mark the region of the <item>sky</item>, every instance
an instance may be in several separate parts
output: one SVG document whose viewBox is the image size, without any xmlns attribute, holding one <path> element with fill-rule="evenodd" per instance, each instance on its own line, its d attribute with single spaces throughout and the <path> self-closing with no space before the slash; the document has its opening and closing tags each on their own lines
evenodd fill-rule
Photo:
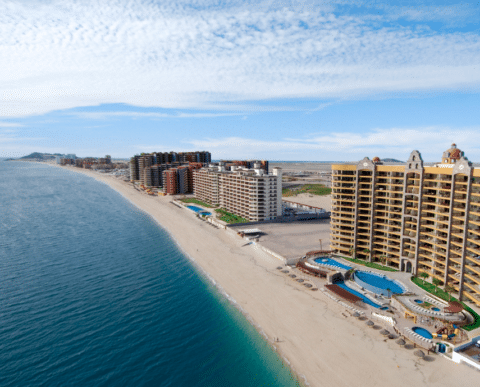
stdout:
<svg viewBox="0 0 480 387">
<path fill-rule="evenodd" d="M 413 1 L 389 2 L 348 0 L 328 1 L 247 1 L 61 0 L 0 0 L 0 157 L 18 157 L 34 152 L 75 153 L 78 157 L 111 155 L 123 159 L 143 152 L 208 150 L 214 159 L 257 158 L 272 160 L 357 161 L 366 156 L 406 160 L 413 149 L 419 150 L 425 161 L 440 161 L 442 152 L 455 142 L 471 161 L 480 162 L 480 22 L 480 2 Z"/>
</svg>

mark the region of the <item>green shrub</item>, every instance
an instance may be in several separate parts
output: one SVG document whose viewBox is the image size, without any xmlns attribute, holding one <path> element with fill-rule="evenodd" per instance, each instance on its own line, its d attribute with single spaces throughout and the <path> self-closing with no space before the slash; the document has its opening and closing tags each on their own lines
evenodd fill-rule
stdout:
<svg viewBox="0 0 480 387">
<path fill-rule="evenodd" d="M 345 257 L 341 257 L 348 261 L 365 266 L 367 267 L 385 271 L 393 272 L 397 272 L 399 270 L 386 266 L 380 265 L 376 263 L 372 262 L 368 262 L 360 259 L 356 259 Z"/>
<path fill-rule="evenodd" d="M 230 213 L 223 209 L 215 209 L 216 212 L 222 215 L 220 218 L 220 220 L 224 221 L 231 224 L 236 223 L 245 223 L 250 221 L 246 219 L 234 214 Z"/>
<path fill-rule="evenodd" d="M 297 188 L 293 189 L 287 188 L 282 189 L 282 196 L 286 196 L 287 197 L 291 196 L 295 196 L 302 193 L 306 193 L 323 196 L 331 194 L 331 188 L 329 188 L 322 184 L 307 184 L 300 187 L 302 188 Z"/>
</svg>

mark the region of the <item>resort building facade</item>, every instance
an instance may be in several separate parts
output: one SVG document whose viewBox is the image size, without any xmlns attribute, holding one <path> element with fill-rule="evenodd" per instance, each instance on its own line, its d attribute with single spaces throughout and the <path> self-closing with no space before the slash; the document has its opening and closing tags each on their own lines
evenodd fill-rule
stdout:
<svg viewBox="0 0 480 387">
<path fill-rule="evenodd" d="M 444 152 L 441 163 L 425 167 L 419 151 L 413 151 L 407 162 L 385 165 L 376 157 L 372 160 L 365 158 L 357 164 L 332 164 L 332 175 L 331 247 L 337 254 L 372 261 L 380 261 L 400 270 L 417 274 L 426 273 L 433 282 L 436 278 L 439 285 L 451 285 L 461 300 L 473 302 L 480 307 L 480 168 L 475 168 L 453 143 L 451 148 Z"/>
<path fill-rule="evenodd" d="M 204 168 L 193 173 L 194 181 L 194 193 L 196 198 L 213 205 L 218 205 L 227 211 L 251 221 L 259 221 L 270 220 L 282 215 L 282 173 L 281 168 L 274 168 L 272 174 L 267 174 L 258 162 L 254 165 L 254 169 L 246 169 L 242 167 L 231 166 L 230 170 L 226 170 L 225 166 L 222 162 L 219 167 Z"/>
</svg>

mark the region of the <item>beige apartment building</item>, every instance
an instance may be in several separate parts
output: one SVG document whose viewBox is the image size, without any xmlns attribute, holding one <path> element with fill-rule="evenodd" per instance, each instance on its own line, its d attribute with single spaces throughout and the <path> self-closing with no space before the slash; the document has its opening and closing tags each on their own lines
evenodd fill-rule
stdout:
<svg viewBox="0 0 480 387">
<path fill-rule="evenodd" d="M 232 166 L 230 171 L 226 171 L 224 165 L 216 167 L 206 168 L 194 172 L 194 193 L 196 198 L 214 205 L 218 205 L 228 211 L 251 221 L 259 221 L 270 220 L 282 215 L 282 175 L 281 168 L 274 168 L 272 174 L 268 174 L 257 164 L 254 169 L 248 169 Z"/>
<path fill-rule="evenodd" d="M 219 192 L 219 174 L 218 167 L 211 167 L 199 169 L 193 172 L 193 190 L 195 198 L 202 201 L 213 205 L 217 205 L 220 203 Z"/>
<path fill-rule="evenodd" d="M 331 246 L 336 253 L 369 261 L 381 261 L 402 271 L 428 274 L 429 280 L 438 279 L 441 285 L 452 285 L 460 299 L 473 302 L 480 307 L 480 169 L 473 166 L 453 143 L 451 148 L 444 152 L 440 163 L 430 166 L 424 166 L 420 153 L 414 150 L 405 164 L 384 165 L 377 157 L 372 160 L 365 158 L 356 165 L 332 164 L 332 191 Z"/>
</svg>

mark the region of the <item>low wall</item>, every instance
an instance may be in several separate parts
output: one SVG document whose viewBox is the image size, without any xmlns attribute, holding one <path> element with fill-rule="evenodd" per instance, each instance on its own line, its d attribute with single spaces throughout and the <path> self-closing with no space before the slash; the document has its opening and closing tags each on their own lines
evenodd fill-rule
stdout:
<svg viewBox="0 0 480 387">
<path fill-rule="evenodd" d="M 284 257 L 277 253 L 276 253 L 269 249 L 265 247 L 258 244 L 255 245 L 265 252 L 284 262 L 284 264 L 289 265 L 288 260 Z"/>
<path fill-rule="evenodd" d="M 473 339 L 468 343 L 461 345 L 453 350 L 452 355 L 452 361 L 456 362 L 457 364 L 462 363 L 462 362 L 479 370 L 480 370 L 480 364 L 468 356 L 458 352 L 462 350 L 473 345 L 480 339 L 480 336 Z"/>
<path fill-rule="evenodd" d="M 394 326 L 396 325 L 396 321 L 392 318 L 394 317 L 385 316 L 375 312 L 372 312 L 372 316 L 380 320 L 384 321 L 389 324 L 389 325 Z"/>
</svg>

